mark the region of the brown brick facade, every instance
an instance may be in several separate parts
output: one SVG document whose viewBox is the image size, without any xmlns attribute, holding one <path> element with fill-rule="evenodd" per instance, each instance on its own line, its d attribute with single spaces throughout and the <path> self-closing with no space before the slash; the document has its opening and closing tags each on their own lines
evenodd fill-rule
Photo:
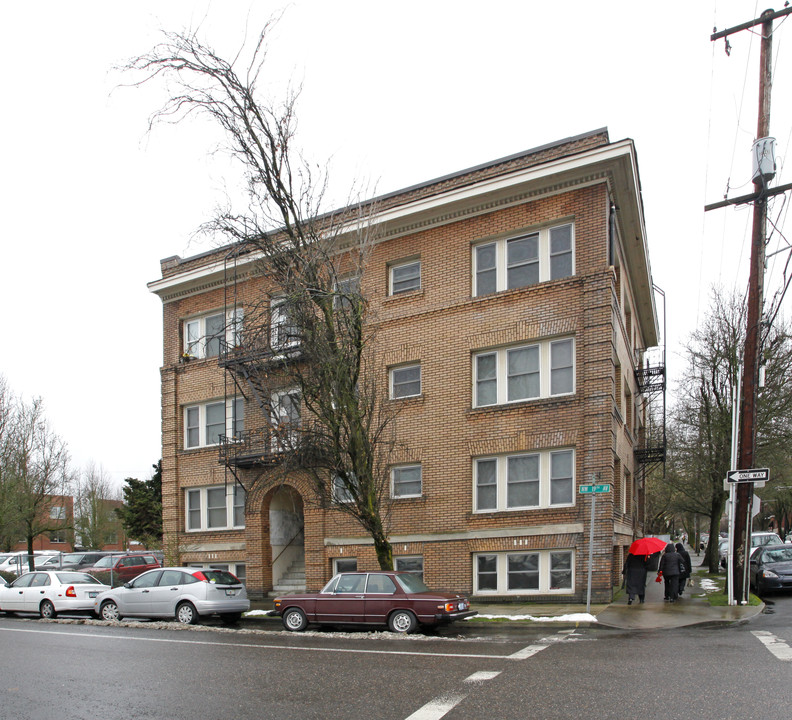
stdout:
<svg viewBox="0 0 792 720">
<path fill-rule="evenodd" d="M 421 395 L 402 400 L 395 430 L 401 447 L 393 463 L 421 463 L 422 496 L 394 500 L 389 518 L 394 557 L 422 557 L 426 584 L 472 593 L 485 581 L 477 557 L 496 558 L 498 590 L 478 592 L 489 597 L 571 601 L 586 598 L 590 499 L 577 493 L 579 484 L 611 482 L 612 492 L 597 497 L 594 546 L 593 599 L 609 600 L 620 571 L 625 547 L 642 528 L 641 502 L 633 453 L 644 415 L 633 372 L 645 348 L 656 344 L 654 308 L 645 279 L 650 277 L 643 230 L 632 143 L 610 145 L 600 131 L 387 197 L 385 207 L 398 208 L 402 216 L 388 225 L 369 260 L 361 285 L 376 318 L 378 346 L 387 367 L 420 362 Z M 185 449 L 184 407 L 233 396 L 233 385 L 213 357 L 182 362 L 184 319 L 224 309 L 225 295 L 220 251 L 185 260 L 174 258 L 163 261 L 163 279 L 150 285 L 164 300 L 164 361 L 162 371 L 163 508 L 166 548 L 172 548 L 181 561 L 244 565 L 249 593 L 255 598 L 273 587 L 272 504 L 275 490 L 248 500 L 244 528 L 215 531 L 186 532 L 186 490 L 234 483 L 212 447 Z M 476 353 L 536 343 L 543 349 L 556 340 L 574 340 L 574 393 L 483 407 L 474 407 L 474 365 Z M 474 246 L 483 241 L 495 241 L 569 222 L 574 228 L 574 275 L 480 296 L 473 295 Z M 546 463 L 553 452 L 572 450 L 574 459 L 574 504 L 521 510 L 475 511 L 475 460 L 537 453 Z M 356 558 L 359 570 L 377 567 L 373 546 L 359 527 L 339 512 L 315 507 L 307 485 L 295 477 L 289 488 L 302 499 L 306 584 L 316 590 L 332 575 L 333 559 Z M 529 555 L 540 560 L 541 590 L 522 593 L 508 590 L 509 555 L 520 560 Z M 421 289 L 389 296 L 388 267 L 407 259 L 420 259 Z M 573 586 L 553 590 L 552 563 L 571 551 Z M 236 280 L 241 302 L 261 291 L 255 280 Z M 245 428 L 255 425 L 258 409 L 245 405 Z M 475 202 L 453 196 L 462 187 L 478 192 Z M 411 207 L 429 198 L 435 203 L 431 210 Z M 614 231 L 610 227 L 612 206 L 620 208 Z M 556 173 L 546 165 L 563 160 L 568 164 Z M 198 283 L 193 276 L 203 268 L 205 277 Z M 486 181 L 503 184 L 489 191 Z"/>
</svg>

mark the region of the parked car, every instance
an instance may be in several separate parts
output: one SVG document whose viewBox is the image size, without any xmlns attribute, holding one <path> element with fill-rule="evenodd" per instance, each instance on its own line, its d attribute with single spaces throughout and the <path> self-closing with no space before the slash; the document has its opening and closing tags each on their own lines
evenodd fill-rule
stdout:
<svg viewBox="0 0 792 720">
<path fill-rule="evenodd" d="M 92 567 L 104 557 L 113 554 L 108 551 L 76 551 L 78 552 L 66 553 L 54 559 L 54 563 L 59 569 L 66 570 L 83 570 L 87 568 Z"/>
<path fill-rule="evenodd" d="M 110 587 L 100 583 L 97 579 L 86 573 L 69 571 L 26 572 L 9 585 L 0 585 L 0 612 L 37 612 L 43 618 L 54 618 L 60 612 L 94 613 L 94 598 Z"/>
<path fill-rule="evenodd" d="M 342 624 L 387 625 L 392 632 L 413 633 L 418 627 L 444 624 L 476 615 L 476 611 L 470 610 L 469 600 L 463 595 L 431 591 L 413 572 L 382 572 L 373 573 L 357 572 L 341 573 L 332 578 L 320 592 L 289 595 L 275 598 L 272 614 L 281 616 L 284 628 L 296 632 L 304 630 L 309 623 L 326 624 Z"/>
<path fill-rule="evenodd" d="M 218 614 L 223 622 L 231 624 L 239 620 L 242 614 L 251 608 L 244 585 L 233 575 L 227 571 L 181 567 L 173 567 L 147 571 L 121 587 L 109 589 L 94 600 L 94 611 L 104 620 L 119 620 L 124 617 L 173 618 L 183 624 L 194 624 L 202 617 Z"/>
<path fill-rule="evenodd" d="M 718 551 L 719 555 L 719 562 L 721 567 L 726 568 L 728 556 L 729 546 L 729 538 L 721 538 L 719 541 Z"/>
<path fill-rule="evenodd" d="M 758 594 L 774 590 L 792 589 L 792 548 L 781 543 L 777 544 L 773 543 L 757 547 L 752 556 L 749 564 L 750 582 Z"/>
<path fill-rule="evenodd" d="M 154 553 L 129 553 L 121 554 L 107 555 L 101 558 L 91 566 L 84 569 L 89 572 L 98 571 L 112 571 L 118 581 L 122 583 L 130 581 L 139 575 L 149 570 L 161 567 L 161 563 Z"/>
<path fill-rule="evenodd" d="M 5 559 L 0 564 L 0 570 L 18 575 L 29 571 L 29 555 L 23 551 L 3 555 Z M 34 554 L 34 567 L 37 568 L 44 562 L 51 557 L 55 557 L 58 555 L 36 551 Z"/>
<path fill-rule="evenodd" d="M 763 531 L 759 532 L 752 532 L 751 537 L 751 544 L 752 548 L 761 547 L 767 545 L 779 545 L 783 544 L 778 534 L 774 532 L 766 532 Z M 754 552 L 752 549 L 752 556 Z"/>
</svg>

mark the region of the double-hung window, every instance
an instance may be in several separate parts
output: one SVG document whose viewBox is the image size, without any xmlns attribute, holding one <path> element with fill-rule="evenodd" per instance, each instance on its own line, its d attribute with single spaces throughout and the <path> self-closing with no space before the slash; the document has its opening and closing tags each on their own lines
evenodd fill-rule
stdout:
<svg viewBox="0 0 792 720">
<path fill-rule="evenodd" d="M 474 493 L 473 506 L 475 512 L 497 512 L 574 505 L 574 450 L 567 449 L 478 458 L 474 459 Z"/>
<path fill-rule="evenodd" d="M 420 260 L 412 260 L 410 261 L 391 265 L 389 269 L 389 294 L 394 295 L 421 289 L 421 264 Z"/>
<path fill-rule="evenodd" d="M 188 489 L 185 492 L 185 522 L 187 531 L 227 530 L 245 527 L 245 492 L 237 483 Z"/>
<path fill-rule="evenodd" d="M 333 477 L 332 486 L 332 499 L 337 503 L 350 503 L 354 502 L 354 496 L 352 492 L 349 488 L 343 477 L 337 475 Z M 348 481 L 353 484 L 355 480 L 354 475 L 349 475 Z"/>
<path fill-rule="evenodd" d="M 476 353 L 474 357 L 474 407 L 490 406 L 573 393 L 574 389 L 574 339 L 567 338 L 527 345 L 497 349 Z"/>
<path fill-rule="evenodd" d="M 299 389 L 291 389 L 277 392 L 273 394 L 271 404 L 272 424 L 274 439 L 274 450 L 281 450 L 293 446 L 297 441 L 301 418 L 301 395 Z"/>
<path fill-rule="evenodd" d="M 571 222 L 511 237 L 476 244 L 473 248 L 473 296 L 480 296 L 532 285 L 574 275 L 574 228 Z"/>
<path fill-rule="evenodd" d="M 474 556 L 474 594 L 538 594 L 542 593 L 561 594 L 571 593 L 574 588 L 574 550 L 536 550 L 506 553 L 481 553 Z"/>
<path fill-rule="evenodd" d="M 392 498 L 399 498 L 420 497 L 422 493 L 422 468 L 420 464 L 392 467 L 391 472 Z"/>
<path fill-rule="evenodd" d="M 184 356 L 200 358 L 216 357 L 220 354 L 222 341 L 233 347 L 241 344 L 242 330 L 242 308 L 236 308 L 227 312 L 221 312 L 190 319 L 184 322 Z"/>
<path fill-rule="evenodd" d="M 299 331 L 294 318 L 294 312 L 286 298 L 274 298 L 270 304 L 270 344 L 273 351 L 281 351 L 299 345 Z"/>
<path fill-rule="evenodd" d="M 413 364 L 390 369 L 390 395 L 391 399 L 396 399 L 419 396 L 421 395 L 421 364 Z"/>
<path fill-rule="evenodd" d="M 186 448 L 193 448 L 220 444 L 220 436 L 225 436 L 231 438 L 239 438 L 244 430 L 244 404 L 242 398 L 231 398 L 227 400 L 221 400 L 188 406 L 184 407 L 184 443 Z"/>
</svg>

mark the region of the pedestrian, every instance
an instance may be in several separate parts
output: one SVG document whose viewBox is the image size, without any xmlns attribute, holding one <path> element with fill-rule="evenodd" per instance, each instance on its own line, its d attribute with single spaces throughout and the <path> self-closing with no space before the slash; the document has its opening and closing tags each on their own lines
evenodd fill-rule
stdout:
<svg viewBox="0 0 792 720">
<path fill-rule="evenodd" d="M 663 577 L 665 595 L 664 600 L 673 603 L 675 602 L 678 596 L 679 582 L 679 578 L 684 566 L 684 562 L 681 556 L 676 551 L 673 543 L 668 543 L 660 560 L 658 571 L 658 577 Z"/>
<path fill-rule="evenodd" d="M 692 573 L 692 565 L 690 555 L 685 549 L 683 543 L 676 543 L 675 548 L 677 552 L 682 558 L 684 565 L 684 571 L 680 573 L 678 595 L 681 598 L 683 594 L 686 584 Z"/>
<path fill-rule="evenodd" d="M 644 603 L 649 556 L 639 555 L 634 555 L 628 552 L 623 568 L 622 573 L 624 577 L 624 582 L 628 596 L 628 605 L 632 604 L 636 596 L 637 596 L 640 603 Z"/>
</svg>

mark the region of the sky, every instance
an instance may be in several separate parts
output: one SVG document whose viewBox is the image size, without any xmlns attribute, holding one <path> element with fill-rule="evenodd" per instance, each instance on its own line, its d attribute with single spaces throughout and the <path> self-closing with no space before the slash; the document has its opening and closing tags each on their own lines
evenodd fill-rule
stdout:
<svg viewBox="0 0 792 720">
<path fill-rule="evenodd" d="M 76 470 L 93 461 L 119 486 L 126 477 L 148 478 L 160 454 L 160 367 L 162 363 L 162 307 L 146 284 L 161 277 L 159 260 L 173 255 L 190 256 L 212 247 L 195 233 L 219 202 L 236 192 L 233 173 L 215 149 L 219 138 L 214 128 L 200 120 L 148 130 L 148 118 L 167 98 L 164 85 L 128 86 L 133 78 L 114 69 L 155 47 L 165 31 L 191 31 L 228 59 L 274 15 L 282 15 L 272 34 L 264 89 L 277 98 L 289 84 L 301 86 L 297 142 L 309 159 L 329 168 L 329 197 L 342 205 L 354 185 L 366 196 L 385 193 L 570 136 L 607 126 L 612 142 L 631 137 L 636 144 L 654 283 L 666 293 L 657 298 L 670 378 L 684 371 L 682 346 L 707 311 L 712 286 L 744 292 L 748 280 L 751 210 L 744 206 L 703 213 L 704 204 L 751 192 L 751 146 L 756 135 L 759 37 L 755 30 L 730 36 L 730 56 L 709 34 L 756 18 L 771 5 L 745 0 L 714 0 L 521 2 L 294 0 L 287 5 L 257 0 L 137 1 L 133 3 L 43 1 L 4 4 L 0 38 L 0 80 L 3 90 L 0 169 L 0 376 L 23 398 L 42 397 L 51 426 L 68 444 Z M 776 138 L 777 184 L 791 182 L 784 160 L 792 138 L 792 21 L 776 21 L 771 133 Z M 786 200 L 781 195 L 770 207 L 774 228 L 767 252 L 786 248 Z M 766 295 L 780 289 L 789 252 L 781 252 L 768 260 Z"/>
</svg>

